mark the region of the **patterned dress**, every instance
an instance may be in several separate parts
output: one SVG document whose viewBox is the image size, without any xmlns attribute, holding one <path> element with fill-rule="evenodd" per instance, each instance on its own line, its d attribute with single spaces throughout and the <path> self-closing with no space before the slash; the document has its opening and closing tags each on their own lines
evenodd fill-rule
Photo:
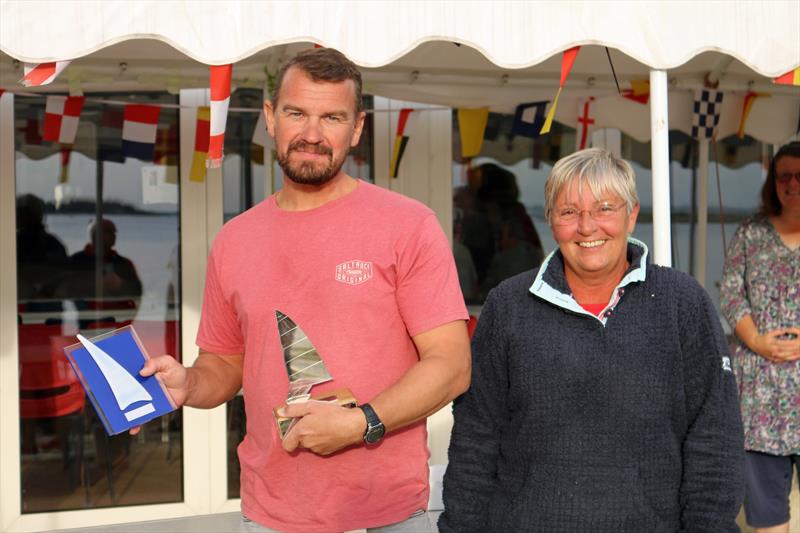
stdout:
<svg viewBox="0 0 800 533">
<path fill-rule="evenodd" d="M 743 221 L 730 243 L 721 285 L 721 308 L 732 328 L 747 314 L 751 315 L 760 333 L 783 327 L 800 325 L 800 249 L 791 249 L 784 244 L 771 222 L 760 214 Z M 734 369 L 738 381 L 746 449 L 777 455 L 789 455 L 800 454 L 800 361 L 784 363 L 772 363 L 749 349 L 736 336 L 732 348 Z"/>
</svg>

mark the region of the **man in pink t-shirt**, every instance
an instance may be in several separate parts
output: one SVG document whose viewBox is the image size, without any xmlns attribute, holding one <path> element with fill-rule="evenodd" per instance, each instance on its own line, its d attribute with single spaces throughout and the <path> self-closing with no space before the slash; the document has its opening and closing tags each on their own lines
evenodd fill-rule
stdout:
<svg viewBox="0 0 800 533">
<path fill-rule="evenodd" d="M 240 447 L 242 507 L 246 528 L 269 528 L 281 532 L 326 533 L 388 526 L 387 531 L 427 531 L 428 455 L 425 419 L 468 388 L 470 368 L 469 342 L 464 321 L 468 318 L 449 246 L 433 212 L 422 204 L 351 177 L 340 170 L 350 148 L 357 145 L 363 126 L 360 72 L 343 54 L 329 48 L 303 51 L 281 68 L 271 101 L 265 103 L 268 130 L 275 139 L 278 159 L 286 177 L 283 190 L 226 224 L 215 241 L 209 260 L 201 321 L 197 341 L 201 353 L 193 367 L 186 369 L 169 356 L 152 359 L 142 371 L 143 376 L 158 373 L 178 404 L 210 408 L 225 402 L 243 388 L 247 417 L 247 434 Z M 311 401 L 284 406 L 284 414 L 298 420 L 282 440 L 271 410 L 286 401 L 289 384 L 275 313 L 287 314 L 312 342 L 333 379 L 314 387 L 313 394 L 349 387 L 359 404 L 359 409 Z"/>
</svg>

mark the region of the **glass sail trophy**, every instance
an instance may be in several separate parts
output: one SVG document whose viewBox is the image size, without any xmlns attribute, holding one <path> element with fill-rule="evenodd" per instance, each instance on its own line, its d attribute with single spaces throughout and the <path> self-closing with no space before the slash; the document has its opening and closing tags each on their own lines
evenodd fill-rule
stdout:
<svg viewBox="0 0 800 533">
<path fill-rule="evenodd" d="M 276 309 L 276 317 L 283 355 L 289 380 L 289 388 L 287 398 L 287 404 L 311 400 L 336 402 L 340 405 L 353 408 L 357 403 L 350 390 L 346 388 L 311 396 L 311 388 L 318 384 L 327 382 L 333 379 L 316 349 L 302 329 L 287 315 Z M 285 436 L 298 418 L 282 417 L 277 413 L 280 406 L 275 408 L 274 412 L 281 438 Z"/>
</svg>

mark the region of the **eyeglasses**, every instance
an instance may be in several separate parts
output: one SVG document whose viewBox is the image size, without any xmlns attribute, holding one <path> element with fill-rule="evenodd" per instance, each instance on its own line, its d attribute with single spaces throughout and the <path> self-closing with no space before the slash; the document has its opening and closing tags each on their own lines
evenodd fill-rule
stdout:
<svg viewBox="0 0 800 533">
<path fill-rule="evenodd" d="M 603 221 L 611 219 L 620 209 L 626 205 L 625 203 L 615 205 L 607 202 L 603 202 L 596 205 L 589 209 L 580 210 L 573 207 L 565 207 L 555 210 L 554 223 L 563 225 L 572 223 L 580 219 L 583 212 L 588 212 L 591 218 L 596 221 Z"/>
<path fill-rule="evenodd" d="M 800 184 L 800 172 L 791 173 L 791 172 L 777 174 L 776 178 L 777 182 L 784 184 L 788 184 L 791 180 L 793 178 L 797 180 Z"/>
</svg>

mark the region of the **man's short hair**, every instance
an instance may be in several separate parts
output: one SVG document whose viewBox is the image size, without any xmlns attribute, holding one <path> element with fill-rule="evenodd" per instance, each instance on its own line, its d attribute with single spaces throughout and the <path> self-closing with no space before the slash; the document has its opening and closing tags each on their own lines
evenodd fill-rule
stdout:
<svg viewBox="0 0 800 533">
<path fill-rule="evenodd" d="M 272 92 L 271 99 L 273 106 L 277 107 L 278 97 L 283 80 L 287 71 L 293 67 L 297 67 L 307 74 L 315 82 L 343 82 L 347 80 L 353 80 L 355 88 L 355 108 L 357 113 L 362 110 L 362 81 L 361 74 L 357 66 L 339 51 L 332 48 L 317 48 L 301 51 L 281 67 L 277 74 L 275 84 Z"/>
</svg>

